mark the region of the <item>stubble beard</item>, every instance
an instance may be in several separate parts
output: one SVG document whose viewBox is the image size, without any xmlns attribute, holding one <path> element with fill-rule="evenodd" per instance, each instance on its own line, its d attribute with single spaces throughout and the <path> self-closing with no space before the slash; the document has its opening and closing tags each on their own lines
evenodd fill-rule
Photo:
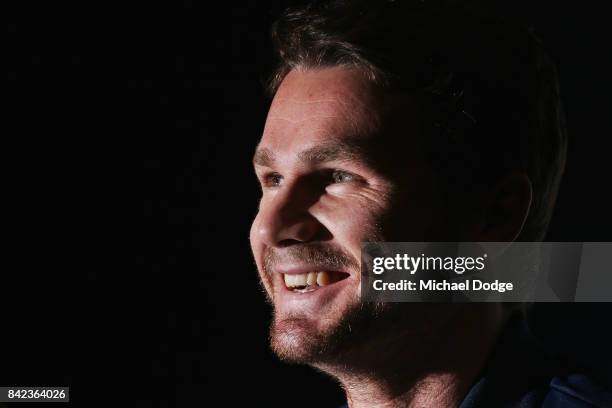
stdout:
<svg viewBox="0 0 612 408">
<path fill-rule="evenodd" d="M 264 290 L 268 301 L 273 308 L 273 315 L 270 331 L 270 347 L 281 360 L 292 363 L 314 365 L 320 363 L 329 363 L 343 360 L 344 355 L 364 341 L 372 323 L 385 309 L 386 305 L 361 302 L 358 288 L 344 288 L 348 293 L 341 294 L 328 305 L 314 313 L 310 311 L 282 311 L 275 307 L 271 294 Z M 282 254 L 270 249 L 265 256 L 263 279 L 267 280 L 263 289 L 274 290 L 271 275 L 272 268 L 281 259 L 300 259 L 314 265 L 322 265 L 322 271 L 328 268 L 332 270 L 342 267 L 347 268 L 358 274 L 360 270 L 359 262 L 339 248 L 326 245 L 303 245 Z"/>
<path fill-rule="evenodd" d="M 438 320 L 439 314 L 430 314 L 438 308 L 420 304 L 379 303 L 361 302 L 358 289 L 348 294 L 341 294 L 333 303 L 317 314 L 301 311 L 286 312 L 275 308 L 271 294 L 264 290 L 268 300 L 273 308 L 273 317 L 270 329 L 270 346 L 274 353 L 285 362 L 311 365 L 316 367 L 337 366 L 367 369 L 382 362 L 372 360 L 381 356 L 372 352 L 373 348 L 392 354 L 395 348 L 405 349 L 409 343 L 420 343 L 429 337 L 425 332 L 430 327 L 432 319 Z M 359 271 L 359 265 L 339 249 L 314 245 L 298 249 L 288 255 L 303 259 L 313 264 L 329 265 L 331 270 L 339 264 L 349 265 L 351 270 Z M 274 290 L 270 273 L 275 263 L 282 256 L 270 251 L 266 257 L 263 276 L 266 281 L 268 290 Z"/>
<path fill-rule="evenodd" d="M 339 370 L 346 372 L 362 373 L 393 366 L 400 355 L 415 363 L 420 358 L 425 358 L 441 340 L 440 335 L 445 327 L 456 315 L 457 310 L 452 305 L 420 303 L 361 303 L 358 298 L 353 298 L 340 310 L 334 310 L 335 319 L 326 318 L 327 325 L 322 325 L 320 320 L 301 314 L 281 314 L 275 311 L 270 330 L 270 344 L 273 351 L 280 359 L 288 363 L 309 365 L 326 371 Z"/>
<path fill-rule="evenodd" d="M 314 365 L 329 364 L 344 364 L 348 356 L 353 354 L 363 344 L 368 343 L 368 334 L 372 332 L 374 323 L 384 312 L 386 307 L 382 304 L 361 303 L 358 298 L 354 297 L 342 307 L 336 307 L 320 319 L 314 318 L 301 313 L 291 313 L 282 315 L 275 310 L 270 330 L 270 345 L 275 354 L 282 360 L 290 363 Z"/>
</svg>

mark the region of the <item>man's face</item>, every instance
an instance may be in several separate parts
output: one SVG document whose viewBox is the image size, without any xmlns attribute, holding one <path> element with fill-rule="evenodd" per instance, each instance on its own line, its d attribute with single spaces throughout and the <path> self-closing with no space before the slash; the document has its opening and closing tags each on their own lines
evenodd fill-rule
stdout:
<svg viewBox="0 0 612 408">
<path fill-rule="evenodd" d="M 441 210 L 438 192 L 434 190 L 433 173 L 424 160 L 421 143 L 416 133 L 416 123 L 405 101 L 402 110 L 392 98 L 384 96 L 355 69 L 337 67 L 315 70 L 291 71 L 281 84 L 270 107 L 263 135 L 254 158 L 255 171 L 262 187 L 262 199 L 249 237 L 261 280 L 275 311 L 271 332 L 272 347 L 282 358 L 302 362 L 310 362 L 347 345 L 340 344 L 358 323 L 373 319 L 384 309 L 360 304 L 360 256 L 362 242 L 380 240 L 423 240 L 432 229 Z"/>
</svg>

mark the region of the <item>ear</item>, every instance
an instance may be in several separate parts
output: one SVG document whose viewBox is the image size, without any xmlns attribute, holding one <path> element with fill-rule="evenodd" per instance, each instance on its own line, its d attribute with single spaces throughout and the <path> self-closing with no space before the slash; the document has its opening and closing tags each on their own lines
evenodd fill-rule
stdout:
<svg viewBox="0 0 612 408">
<path fill-rule="evenodd" d="M 485 197 L 484 204 L 481 214 L 481 218 L 475 233 L 477 242 L 511 242 L 517 239 L 522 230 L 530 210 L 533 194 L 531 181 L 525 173 L 511 173 L 496 184 Z"/>
</svg>

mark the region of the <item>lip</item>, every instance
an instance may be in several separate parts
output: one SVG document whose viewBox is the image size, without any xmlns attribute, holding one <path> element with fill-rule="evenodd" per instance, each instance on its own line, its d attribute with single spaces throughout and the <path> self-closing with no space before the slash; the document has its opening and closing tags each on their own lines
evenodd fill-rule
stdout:
<svg viewBox="0 0 612 408">
<path fill-rule="evenodd" d="M 286 274 L 304 274 L 314 272 L 320 272 L 324 271 L 331 272 L 344 273 L 350 275 L 352 275 L 349 271 L 341 270 L 331 269 L 325 266 L 307 265 L 283 265 L 274 267 L 274 272 L 281 275 Z"/>
</svg>

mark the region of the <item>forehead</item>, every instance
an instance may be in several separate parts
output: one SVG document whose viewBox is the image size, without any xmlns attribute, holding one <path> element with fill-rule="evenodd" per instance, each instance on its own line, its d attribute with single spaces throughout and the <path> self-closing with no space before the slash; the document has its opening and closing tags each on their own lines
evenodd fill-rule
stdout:
<svg viewBox="0 0 612 408">
<path fill-rule="evenodd" d="M 336 140 L 371 138 L 379 126 L 382 98 L 371 83 L 355 68 L 334 67 L 321 69 L 291 71 L 282 82 L 271 104 L 260 145 L 270 148 L 279 153 L 286 152 Z"/>
</svg>

